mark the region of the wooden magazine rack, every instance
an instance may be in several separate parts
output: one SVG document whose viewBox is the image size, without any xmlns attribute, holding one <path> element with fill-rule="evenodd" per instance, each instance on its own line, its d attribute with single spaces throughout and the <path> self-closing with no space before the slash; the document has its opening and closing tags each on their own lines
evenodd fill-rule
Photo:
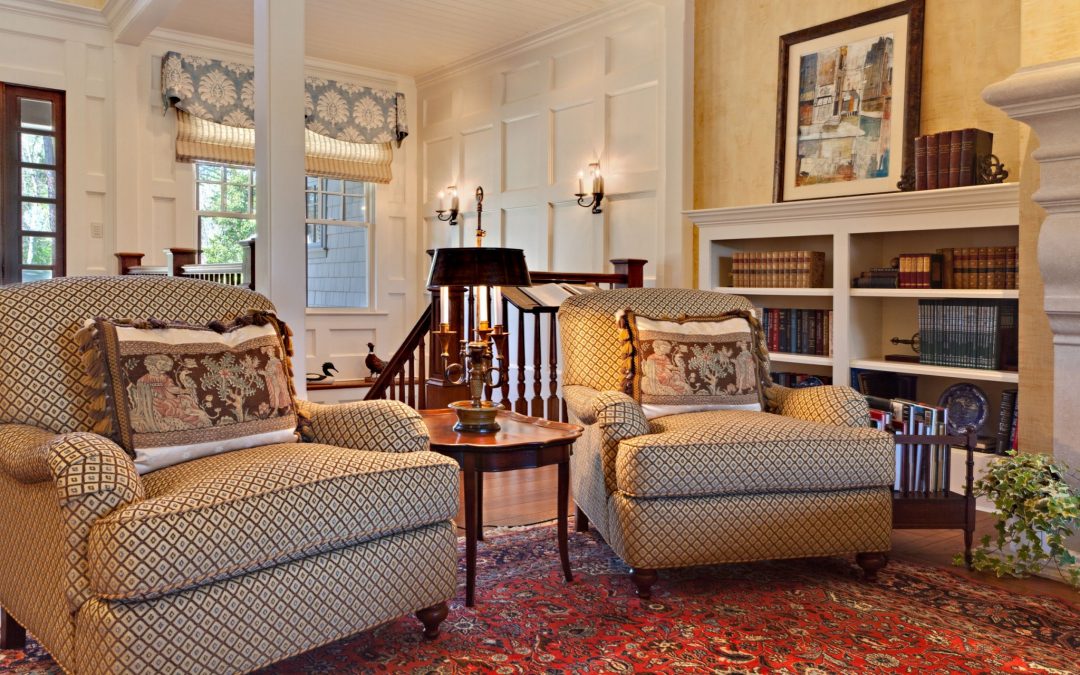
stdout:
<svg viewBox="0 0 1080 675">
<path fill-rule="evenodd" d="M 974 454 L 977 441 L 975 430 L 968 430 L 967 434 L 955 435 L 895 434 L 895 442 L 902 450 L 900 490 L 893 490 L 893 529 L 959 529 L 964 531 L 964 557 L 967 568 L 971 569 L 976 510 L 974 491 Z M 949 461 L 944 464 L 943 488 L 938 490 L 919 489 L 925 486 L 912 485 L 911 476 L 907 469 L 914 461 L 920 447 L 947 446 Z M 960 494 L 949 490 L 950 482 L 951 449 L 955 446 L 961 446 L 966 450 L 964 492 Z"/>
</svg>

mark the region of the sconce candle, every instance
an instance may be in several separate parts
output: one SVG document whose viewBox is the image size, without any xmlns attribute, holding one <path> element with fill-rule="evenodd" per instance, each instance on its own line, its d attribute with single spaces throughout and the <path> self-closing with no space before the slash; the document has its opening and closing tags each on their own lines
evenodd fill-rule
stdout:
<svg viewBox="0 0 1080 675">
<path fill-rule="evenodd" d="M 585 198 L 590 197 L 584 190 L 584 172 L 579 170 L 578 177 L 578 192 L 573 196 L 577 197 L 577 204 L 586 208 L 590 208 L 592 213 L 597 214 L 602 213 L 601 203 L 604 198 L 604 181 L 600 169 L 599 162 L 593 162 L 588 165 L 589 172 L 591 179 L 591 197 L 587 202 Z"/>
<path fill-rule="evenodd" d="M 437 196 L 438 198 L 438 210 L 440 211 L 445 210 L 444 203 L 444 192 L 440 191 Z"/>
<path fill-rule="evenodd" d="M 459 200 L 456 188 L 451 191 L 451 210 L 455 212 L 459 211 Z"/>
<path fill-rule="evenodd" d="M 584 171 L 579 171 L 577 177 L 577 194 L 584 194 L 583 181 L 584 175 Z"/>
</svg>

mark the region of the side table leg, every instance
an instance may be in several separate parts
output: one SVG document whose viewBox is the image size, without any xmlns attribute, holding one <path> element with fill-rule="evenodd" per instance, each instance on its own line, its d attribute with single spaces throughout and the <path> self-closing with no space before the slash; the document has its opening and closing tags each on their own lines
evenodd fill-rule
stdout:
<svg viewBox="0 0 1080 675">
<path fill-rule="evenodd" d="M 477 541 L 477 474 L 473 468 L 471 462 L 466 462 L 464 469 L 464 475 L 466 547 L 466 607 L 474 607 Z"/>
<path fill-rule="evenodd" d="M 477 504 L 476 508 L 477 514 L 477 541 L 484 541 L 483 506 L 484 482 L 484 476 L 482 472 L 476 475 L 477 489 Z"/>
<path fill-rule="evenodd" d="M 573 581 L 568 553 L 568 509 L 569 487 L 569 462 L 564 460 L 558 464 L 558 542 L 561 561 L 565 579 L 568 583 Z"/>
</svg>

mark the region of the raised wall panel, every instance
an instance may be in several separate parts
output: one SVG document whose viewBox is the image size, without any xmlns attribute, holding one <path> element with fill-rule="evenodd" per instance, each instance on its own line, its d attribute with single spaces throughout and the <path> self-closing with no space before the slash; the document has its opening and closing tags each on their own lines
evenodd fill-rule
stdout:
<svg viewBox="0 0 1080 675">
<path fill-rule="evenodd" d="M 397 345 L 384 344 L 380 345 L 376 340 L 376 331 L 371 328 L 356 329 L 348 328 L 331 328 L 325 331 L 326 338 L 315 355 L 317 362 L 330 361 L 343 373 L 362 376 L 367 374 L 363 362 L 368 352 L 366 344 L 371 341 L 376 344 L 379 356 L 387 360 L 391 357 Z"/>
<path fill-rule="evenodd" d="M 174 114 L 161 115 L 155 110 L 149 115 L 152 132 L 143 137 L 150 139 L 150 153 L 151 175 L 154 180 L 174 180 L 174 172 L 177 165 L 175 158 L 175 136 L 176 120 Z"/>
<path fill-rule="evenodd" d="M 658 169 L 658 142 L 657 87 L 652 84 L 647 86 L 609 95 L 607 99 L 607 155 L 611 173 L 650 171 Z"/>
<path fill-rule="evenodd" d="M 384 278 L 400 279 L 407 275 L 406 246 L 397 246 L 388 246 L 389 250 L 374 250 L 377 260 L 368 261 L 370 268 L 375 269 L 378 275 Z M 391 234 L 400 241 L 406 231 L 407 225 L 406 218 L 399 216 L 385 218 L 386 226 Z M 380 237 L 384 242 L 389 238 Z"/>
<path fill-rule="evenodd" d="M 154 197 L 152 201 L 151 215 L 152 219 L 152 228 L 149 233 L 150 245 L 145 252 L 149 258 L 143 264 L 164 264 L 164 256 L 162 252 L 165 248 L 190 246 L 194 244 L 196 228 L 190 226 L 191 235 L 183 237 L 184 241 L 177 241 L 176 212 L 175 199 Z"/>
<path fill-rule="evenodd" d="M 58 75 L 65 75 L 65 42 L 58 40 L 32 36 L 23 33 L 0 31 L 0 65 Z"/>
<path fill-rule="evenodd" d="M 552 212 L 552 269 L 564 272 L 575 272 L 598 271 L 598 265 L 603 258 L 603 240 L 602 236 L 603 220 L 602 216 L 591 214 L 591 210 L 572 202 L 554 205 Z"/>
<path fill-rule="evenodd" d="M 433 215 L 425 218 L 425 222 L 427 231 L 427 241 L 430 248 L 437 248 L 456 247 L 461 245 L 460 225 L 455 228 L 451 228 L 448 223 L 439 220 Z"/>
<path fill-rule="evenodd" d="M 465 117 L 489 111 L 492 106 L 492 79 L 488 77 L 479 77 L 468 82 L 460 89 L 462 100 L 462 113 Z"/>
<path fill-rule="evenodd" d="M 85 117 L 83 121 L 86 144 L 86 173 L 105 175 L 107 150 L 106 144 L 108 137 L 105 126 L 105 100 L 94 97 L 86 97 L 84 112 Z"/>
<path fill-rule="evenodd" d="M 438 193 L 454 183 L 455 177 L 452 138 L 441 138 L 426 143 L 424 148 L 425 156 L 424 166 L 425 170 L 426 200 L 436 200 Z"/>
<path fill-rule="evenodd" d="M 610 225 L 607 235 L 608 241 L 608 255 L 612 258 L 642 258 L 652 261 L 656 260 L 658 214 L 655 194 L 644 194 L 626 198 L 619 198 L 604 202 L 604 206 Z M 655 275 L 655 266 L 649 266 L 646 274 Z"/>
<path fill-rule="evenodd" d="M 540 63 L 531 63 L 525 66 L 503 73 L 504 94 L 503 103 L 509 103 L 521 100 L 539 94 L 544 88 L 545 70 Z"/>
<path fill-rule="evenodd" d="M 587 82 L 594 76 L 595 62 L 594 50 L 588 47 L 582 47 L 554 56 L 552 60 L 553 80 L 553 88 L 558 89 L 576 86 Z"/>
<path fill-rule="evenodd" d="M 312 329 L 307 329 L 305 332 L 305 359 L 313 359 L 316 355 L 318 350 L 316 330 Z M 320 372 L 321 369 L 318 369 L 314 372 Z"/>
<path fill-rule="evenodd" d="M 606 47 L 606 65 L 605 72 L 609 74 L 624 71 L 631 71 L 634 67 L 657 59 L 657 41 L 659 33 L 653 25 L 646 24 L 637 26 L 621 32 L 608 36 L 605 41 Z"/>
<path fill-rule="evenodd" d="M 425 125 L 430 126 L 443 122 L 451 118 L 453 113 L 453 102 L 452 91 L 448 91 L 426 98 L 423 105 Z"/>
<path fill-rule="evenodd" d="M 545 172 L 547 155 L 543 152 L 542 137 L 543 128 L 539 114 L 503 122 L 504 147 L 503 156 L 504 187 L 506 191 L 529 188 L 539 185 Z"/>
<path fill-rule="evenodd" d="M 562 181 L 576 181 L 577 174 L 585 168 L 589 162 L 595 161 L 599 156 L 599 151 L 592 146 L 593 106 L 592 101 L 574 106 L 552 111 L 553 149 L 553 182 L 558 183 Z"/>
<path fill-rule="evenodd" d="M 467 190 L 474 190 L 477 185 L 483 186 L 489 194 L 493 194 L 497 187 L 496 181 L 497 177 L 496 167 L 497 135 L 493 127 L 489 126 L 479 129 L 462 132 L 461 142 L 463 174 L 462 185 L 467 186 Z"/>
<path fill-rule="evenodd" d="M 508 208 L 503 210 L 503 238 L 507 247 L 524 249 L 528 269 L 537 270 L 548 270 L 548 230 L 545 210 L 537 206 L 524 207 Z"/>
</svg>

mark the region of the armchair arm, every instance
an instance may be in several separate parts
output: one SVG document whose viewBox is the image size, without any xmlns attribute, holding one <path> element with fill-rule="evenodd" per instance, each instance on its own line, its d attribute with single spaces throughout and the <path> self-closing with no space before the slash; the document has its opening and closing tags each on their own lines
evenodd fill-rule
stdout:
<svg viewBox="0 0 1080 675">
<path fill-rule="evenodd" d="M 88 537 L 92 524 L 117 509 L 145 499 L 145 489 L 132 460 L 119 446 L 102 436 L 85 432 L 55 434 L 27 425 L 0 425 L 0 472 L 21 483 L 40 483 L 51 480 L 58 494 L 58 499 L 43 503 L 30 498 L 24 503 L 12 504 L 11 508 L 25 509 L 27 518 L 55 518 L 57 508 L 64 532 L 65 558 L 55 563 L 70 566 L 65 590 L 70 609 L 74 612 L 90 598 L 86 558 Z"/>
<path fill-rule="evenodd" d="M 313 442 L 367 451 L 394 452 L 410 452 L 427 450 L 429 437 L 419 412 L 398 401 L 376 400 L 337 404 L 322 404 L 298 400 L 300 413 L 308 419 L 305 440 Z"/>
<path fill-rule="evenodd" d="M 830 385 L 794 389 L 775 385 L 766 389 L 767 410 L 777 414 L 807 421 L 850 427 L 865 427 L 869 425 L 869 409 L 865 398 L 851 387 Z"/>
<path fill-rule="evenodd" d="M 650 433 L 650 426 L 640 405 L 629 396 L 617 391 L 599 391 L 585 386 L 567 385 L 564 389 L 564 396 L 569 411 L 585 425 L 597 425 L 599 433 L 600 452 L 606 492 L 610 495 L 617 491 L 616 472 L 616 462 L 619 443 L 623 440 Z"/>
</svg>

